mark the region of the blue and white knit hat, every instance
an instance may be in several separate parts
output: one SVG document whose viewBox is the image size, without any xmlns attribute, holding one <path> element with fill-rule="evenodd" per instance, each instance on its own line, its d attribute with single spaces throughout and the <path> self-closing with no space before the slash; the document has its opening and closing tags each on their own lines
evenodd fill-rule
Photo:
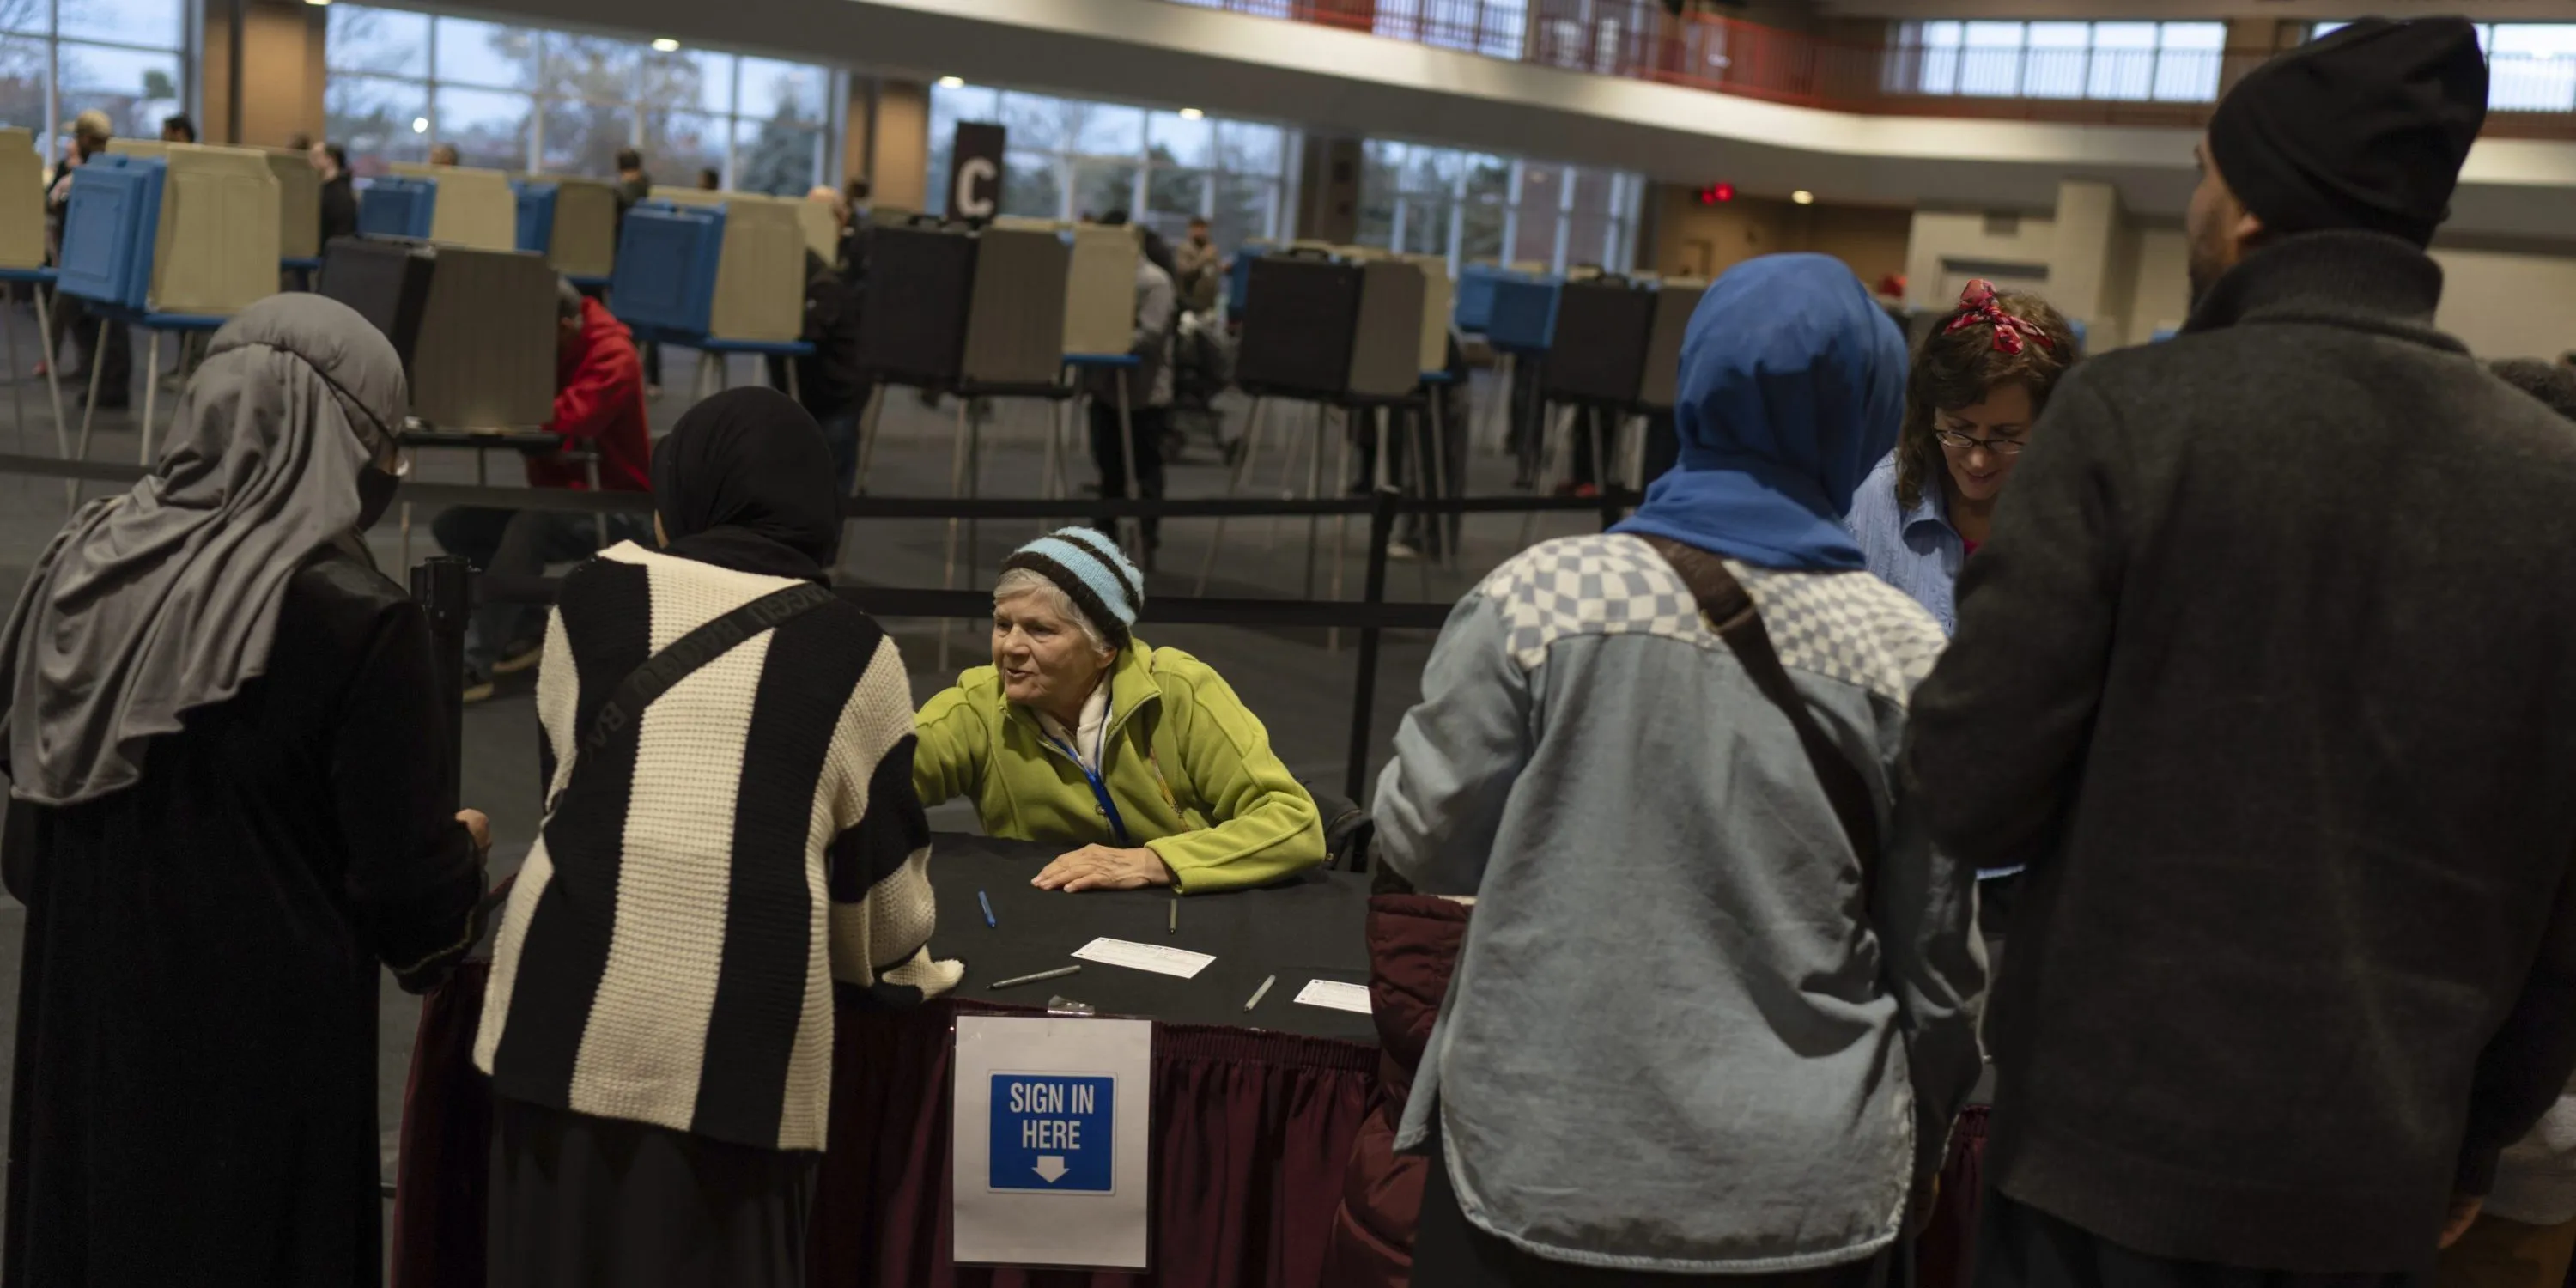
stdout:
<svg viewBox="0 0 2576 1288">
<path fill-rule="evenodd" d="M 1088 527 L 1067 527 L 1020 547 L 1003 562 L 1004 570 L 1025 569 L 1038 573 L 1063 590 L 1114 648 L 1123 651 L 1145 598 L 1141 575 L 1109 535 Z"/>
</svg>

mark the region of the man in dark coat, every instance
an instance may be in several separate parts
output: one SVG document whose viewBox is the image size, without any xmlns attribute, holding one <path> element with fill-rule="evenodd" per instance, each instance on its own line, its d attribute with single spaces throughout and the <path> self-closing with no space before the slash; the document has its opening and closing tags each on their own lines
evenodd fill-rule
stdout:
<svg viewBox="0 0 2576 1288">
<path fill-rule="evenodd" d="M 1964 567 L 1956 641 L 1913 700 L 1910 763 L 1935 841 L 1980 867 L 2031 863 L 1987 1028 L 1998 1074 L 1979 1251 L 1981 1286 L 2396 1281 L 2430 1273 L 2438 1245 L 2468 1225 L 2502 1150 L 2535 1122 L 2576 1068 L 2576 738 L 2576 439 L 2551 411 L 2497 381 L 2434 323 L 2442 273 L 2425 253 L 2485 112 L 2487 72 L 2470 23 L 2364 21 L 2266 63 L 2231 92 L 2210 124 L 2188 223 L 2196 307 L 2178 340 L 2099 356 L 2067 377 L 2036 428 L 1988 544 Z"/>
</svg>

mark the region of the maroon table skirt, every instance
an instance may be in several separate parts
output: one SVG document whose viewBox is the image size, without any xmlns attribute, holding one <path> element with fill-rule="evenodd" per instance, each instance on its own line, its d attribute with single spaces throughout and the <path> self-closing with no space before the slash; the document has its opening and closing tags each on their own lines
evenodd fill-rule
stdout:
<svg viewBox="0 0 2576 1288">
<path fill-rule="evenodd" d="M 1157 1024 L 1154 1054 L 1153 1270 L 1145 1273 L 1030 1271 L 956 1266 L 950 1259 L 950 1021 L 959 1010 L 1000 1013 L 1014 1009 L 950 1000 L 912 1012 L 844 1011 L 838 1016 L 829 1147 L 821 1167 L 809 1283 L 822 1288 L 1318 1288 L 1352 1145 L 1376 1087 L 1377 1050 L 1361 1044 L 1216 1026 Z M 471 1065 L 487 966 L 475 961 L 426 1000 L 405 1097 L 391 1250 L 394 1288 L 482 1288 L 491 1119 L 487 1082 Z M 1939 1208 L 1915 1249 L 1920 1288 L 1964 1288 L 1968 1281 L 1985 1134 L 1985 1109 L 1965 1113 L 1951 1139 Z"/>
<path fill-rule="evenodd" d="M 845 1010 L 837 1016 L 830 1139 L 819 1180 L 809 1282 L 819 1288 L 1113 1288 L 1322 1288 L 1322 1264 L 1350 1151 L 1375 1085 L 1376 1049 L 1363 1044 L 1215 1026 L 1156 1024 L 1154 1059 L 1152 1272 L 1043 1272 L 954 1266 L 949 1257 L 951 1019 L 960 1010 L 1007 1013 L 1013 1008 L 950 1001 L 903 1013 Z M 488 966 L 475 961 L 426 999 L 405 1098 L 392 1242 L 394 1288 L 479 1288 L 484 1282 L 486 1200 L 491 1124 L 487 1082 L 471 1065 Z"/>
</svg>

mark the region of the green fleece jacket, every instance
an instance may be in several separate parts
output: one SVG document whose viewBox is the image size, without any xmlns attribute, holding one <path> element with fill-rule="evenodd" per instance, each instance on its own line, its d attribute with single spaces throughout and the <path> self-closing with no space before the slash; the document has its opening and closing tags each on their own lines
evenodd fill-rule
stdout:
<svg viewBox="0 0 2576 1288">
<path fill-rule="evenodd" d="M 1176 874 L 1181 892 L 1195 894 L 1260 884 L 1322 864 L 1325 849 L 1319 809 L 1268 745 L 1266 729 L 1215 671 L 1186 653 L 1132 641 L 1112 669 L 1104 779 L 1134 842 L 1154 850 Z M 1079 845 L 1117 843 L 1078 762 L 1044 736 L 1035 713 L 1006 701 L 996 668 L 985 666 L 962 673 L 956 686 L 934 697 L 918 712 L 914 783 L 925 807 L 971 795 L 988 835 Z"/>
</svg>

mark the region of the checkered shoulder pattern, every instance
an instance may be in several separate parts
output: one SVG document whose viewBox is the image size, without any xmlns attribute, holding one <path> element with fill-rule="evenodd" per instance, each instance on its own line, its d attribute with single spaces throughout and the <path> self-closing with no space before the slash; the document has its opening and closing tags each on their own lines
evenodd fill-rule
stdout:
<svg viewBox="0 0 2576 1288">
<path fill-rule="evenodd" d="M 1510 653 L 1523 668 L 1536 669 L 1557 641 L 1584 635 L 1650 634 L 1718 650 L 1724 645 L 1699 617 L 1694 599 L 1678 575 L 1650 546 L 1632 536 L 1605 534 L 1552 541 L 1533 548 L 1498 568 L 1478 587 L 1503 617 Z M 1851 684 L 1901 704 L 1929 670 L 1945 641 L 1936 620 L 1909 598 L 1866 572 L 1814 573 L 1764 569 L 1729 560 L 1728 565 L 1753 598 L 1784 666 Z"/>
</svg>

